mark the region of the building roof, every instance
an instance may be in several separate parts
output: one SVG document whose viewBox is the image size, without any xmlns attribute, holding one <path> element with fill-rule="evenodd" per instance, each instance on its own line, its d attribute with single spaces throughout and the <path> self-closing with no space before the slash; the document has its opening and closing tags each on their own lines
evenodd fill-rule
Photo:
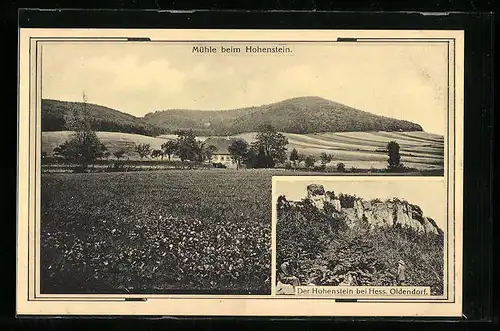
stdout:
<svg viewBox="0 0 500 331">
<path fill-rule="evenodd" d="M 208 137 L 204 142 L 207 147 L 211 145 L 215 146 L 218 149 L 212 154 L 216 155 L 225 154 L 230 154 L 228 149 L 231 144 L 232 141 L 237 139 L 231 138 L 233 139 L 221 137 Z"/>
</svg>

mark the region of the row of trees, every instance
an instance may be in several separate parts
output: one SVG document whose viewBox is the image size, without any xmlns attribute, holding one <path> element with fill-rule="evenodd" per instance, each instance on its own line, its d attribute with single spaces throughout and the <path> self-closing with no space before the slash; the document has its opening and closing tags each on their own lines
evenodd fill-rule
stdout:
<svg viewBox="0 0 500 331">
<path fill-rule="evenodd" d="M 226 151 L 219 152 L 229 153 L 232 159 L 238 168 L 244 165 L 250 168 L 271 168 L 280 163 L 285 163 L 287 156 L 287 148 L 288 140 L 284 135 L 278 132 L 271 126 L 263 126 L 257 134 L 255 142 L 250 144 L 243 139 L 232 139 Z M 154 158 L 167 156 L 170 161 L 172 156 L 177 156 L 182 162 L 187 161 L 196 162 L 211 161 L 213 154 L 218 151 L 216 146 L 205 143 L 196 139 L 194 132 L 190 130 L 177 131 L 178 136 L 176 140 L 170 140 L 161 145 L 161 150 L 150 150 L 150 145 L 138 145 L 136 150 L 142 158 L 146 156 L 150 156 Z"/>
<path fill-rule="evenodd" d="M 307 168 L 313 168 L 317 161 L 318 161 L 314 155 L 306 155 L 299 153 L 295 148 L 291 151 L 289 159 L 295 170 L 302 161 Z M 320 154 L 319 160 L 323 168 L 334 159 L 334 155 L 324 152 Z M 342 163 L 338 163 L 339 167 L 343 170 L 345 170 L 345 165 Z"/>
<path fill-rule="evenodd" d="M 269 138 L 280 133 L 269 131 L 258 134 L 264 139 L 257 139 L 255 144 L 249 145 L 244 139 L 236 139 L 231 141 L 228 151 L 238 168 L 243 164 L 250 168 L 261 168 L 274 167 L 276 163 L 282 163 L 286 156 L 286 148 L 281 138 L 273 141 Z M 162 144 L 160 149 L 152 149 L 150 144 L 143 143 L 135 145 L 134 151 L 138 154 L 142 161 L 143 157 L 160 158 L 168 157 L 169 162 L 173 156 L 179 157 L 183 163 L 187 160 L 195 162 L 211 161 L 213 154 L 217 151 L 217 147 L 198 141 L 191 131 L 180 131 L 176 140 L 169 140 Z M 84 129 L 75 132 L 71 139 L 65 142 L 54 149 L 54 156 L 61 158 L 68 162 L 79 164 L 81 168 L 85 169 L 97 159 L 102 158 L 108 159 L 112 155 L 119 161 L 128 153 L 126 149 L 120 149 L 111 154 L 92 130 Z M 305 168 L 313 168 L 317 161 L 315 155 L 306 155 L 299 153 L 295 148 L 290 152 L 289 160 L 294 169 L 298 169 L 299 163 L 304 162 Z M 388 146 L 389 155 L 388 164 L 388 169 L 396 171 L 404 167 L 400 160 L 399 152 L 397 143 L 391 142 Z M 322 153 L 319 158 L 323 170 L 333 159 L 333 154 Z M 339 172 L 345 172 L 345 163 L 339 162 L 336 167 Z M 278 143 L 282 143 L 282 148 L 278 148 Z"/>
<path fill-rule="evenodd" d="M 257 135 L 254 143 L 250 144 L 243 139 L 232 139 L 227 150 L 219 152 L 228 152 L 238 168 L 244 165 L 250 168 L 269 168 L 286 161 L 287 154 L 286 153 L 288 141 L 286 137 L 270 126 L 264 126 Z M 155 158 L 160 157 L 166 157 L 170 160 L 172 156 L 177 156 L 182 162 L 187 161 L 196 162 L 211 161 L 213 154 L 217 151 L 217 147 L 197 140 L 193 131 L 189 130 L 177 131 L 178 136 L 176 140 L 170 140 L 164 143 L 159 150 L 151 150 L 150 145 L 146 144 L 141 144 L 136 146 L 136 151 L 142 158 L 148 156 Z"/>
<path fill-rule="evenodd" d="M 161 158 L 168 157 L 168 161 L 174 156 L 180 158 L 182 162 L 187 161 L 198 162 L 206 161 L 206 160 L 210 161 L 214 152 L 218 149 L 212 145 L 206 145 L 205 143 L 198 141 L 192 131 L 177 131 L 178 136 L 176 140 L 169 140 L 162 144 L 160 149 L 151 149 L 150 144 L 139 144 L 135 146 L 135 150 L 139 155 L 142 160 L 144 157 Z"/>
<path fill-rule="evenodd" d="M 248 168 L 273 168 L 277 164 L 284 164 L 287 158 L 287 151 L 288 139 L 282 134 L 277 132 L 275 128 L 269 125 L 262 126 L 256 136 L 255 140 L 252 144 L 248 144 L 245 140 L 240 139 L 236 139 L 232 141 L 228 149 L 231 156 L 239 168 L 243 164 Z"/>
</svg>

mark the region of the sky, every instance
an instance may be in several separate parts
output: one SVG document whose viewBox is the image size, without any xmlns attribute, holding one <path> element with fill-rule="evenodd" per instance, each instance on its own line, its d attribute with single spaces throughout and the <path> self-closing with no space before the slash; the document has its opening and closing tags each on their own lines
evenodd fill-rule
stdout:
<svg viewBox="0 0 500 331">
<path fill-rule="evenodd" d="M 446 231 L 446 187 L 443 179 L 431 180 L 427 179 L 423 181 L 419 180 L 405 179 L 400 177 L 395 180 L 385 181 L 364 179 L 360 180 L 351 179 L 347 180 L 339 180 L 337 179 L 329 180 L 305 178 L 289 180 L 277 178 L 275 189 L 275 196 L 284 195 L 289 200 L 294 201 L 298 201 L 304 198 L 307 193 L 307 185 L 314 183 L 323 185 L 326 191 L 334 191 L 336 195 L 341 193 L 355 195 L 361 198 L 368 199 L 378 198 L 382 200 L 395 197 L 406 200 L 410 203 L 420 206 L 425 216 L 433 218 L 442 230 Z"/>
<path fill-rule="evenodd" d="M 152 111 L 173 109 L 219 110 L 261 105 L 301 96 L 318 96 L 375 114 L 412 121 L 421 125 L 425 131 L 440 134 L 446 133 L 447 83 L 447 47 L 442 44 L 404 43 L 313 43 L 287 44 L 293 52 L 285 55 L 257 54 L 206 54 L 192 53 L 192 43 L 156 43 L 52 42 L 42 44 L 42 97 L 67 101 L 81 101 L 83 91 L 88 96 L 88 102 L 110 107 L 140 117 Z M 255 44 L 263 47 L 276 46 L 276 44 Z M 251 45 L 237 43 L 232 46 Z M 222 45 L 213 43 L 214 47 L 218 48 Z"/>
</svg>

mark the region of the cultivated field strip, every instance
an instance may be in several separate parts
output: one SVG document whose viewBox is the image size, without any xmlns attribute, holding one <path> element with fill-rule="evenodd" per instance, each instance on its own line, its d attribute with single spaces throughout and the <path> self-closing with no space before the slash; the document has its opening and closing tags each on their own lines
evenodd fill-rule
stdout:
<svg viewBox="0 0 500 331">
<path fill-rule="evenodd" d="M 403 136 L 412 137 L 417 138 L 421 140 L 426 141 L 438 143 L 444 143 L 444 137 L 436 134 L 434 134 L 423 132 L 400 132 L 399 134 Z"/>
<path fill-rule="evenodd" d="M 350 145 L 352 147 L 368 149 L 385 149 L 387 143 L 391 140 L 396 140 L 400 146 L 401 150 L 414 151 L 418 150 L 419 152 L 428 154 L 443 155 L 443 143 L 431 143 L 422 141 L 418 143 L 414 142 L 409 143 L 402 139 L 389 139 L 386 137 L 379 137 L 375 135 L 370 135 L 370 133 L 365 133 L 364 138 L 349 136 L 345 136 L 338 134 L 329 133 L 327 134 L 318 134 L 323 140 L 328 141 L 341 143 Z M 319 137 L 316 134 L 315 137 Z"/>
<path fill-rule="evenodd" d="M 333 163 L 342 162 L 349 167 L 376 168 L 386 168 L 387 155 L 385 151 L 386 146 L 389 141 L 393 140 L 399 143 L 401 147 L 401 160 L 407 166 L 419 169 L 438 169 L 443 167 L 444 161 L 444 143 L 435 141 L 430 142 L 427 138 L 426 133 L 419 133 L 420 137 L 412 136 L 410 137 L 401 132 L 393 132 L 389 133 L 381 132 L 348 132 L 344 133 L 323 133 L 303 135 L 297 134 L 286 134 L 289 140 L 289 148 L 296 148 L 300 153 L 311 154 L 318 156 L 323 152 L 334 154 L 334 159 Z M 434 135 L 428 135 L 435 140 Z"/>
<path fill-rule="evenodd" d="M 287 134 L 289 141 L 293 145 L 298 145 L 306 147 L 335 149 L 349 151 L 357 150 L 355 151 L 379 152 L 385 149 L 386 143 L 368 143 L 372 146 L 367 146 L 367 143 L 358 143 L 337 142 L 333 139 L 326 139 L 305 135 Z M 410 152 L 416 156 L 435 158 L 442 158 L 442 148 L 436 147 L 423 147 L 418 145 L 404 146 L 400 150 Z"/>
</svg>

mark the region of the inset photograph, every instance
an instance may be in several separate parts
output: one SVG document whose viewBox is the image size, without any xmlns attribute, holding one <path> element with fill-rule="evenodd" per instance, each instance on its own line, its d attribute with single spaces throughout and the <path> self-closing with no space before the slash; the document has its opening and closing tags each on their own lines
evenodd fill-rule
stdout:
<svg viewBox="0 0 500 331">
<path fill-rule="evenodd" d="M 273 183 L 273 195 L 275 210 L 275 294 L 296 294 L 297 286 L 343 286 L 430 287 L 430 295 L 437 296 L 444 295 L 445 281 L 445 246 L 447 218 L 446 186 L 443 180 L 422 180 L 415 178 L 392 180 L 330 177 L 275 177 Z"/>
</svg>

